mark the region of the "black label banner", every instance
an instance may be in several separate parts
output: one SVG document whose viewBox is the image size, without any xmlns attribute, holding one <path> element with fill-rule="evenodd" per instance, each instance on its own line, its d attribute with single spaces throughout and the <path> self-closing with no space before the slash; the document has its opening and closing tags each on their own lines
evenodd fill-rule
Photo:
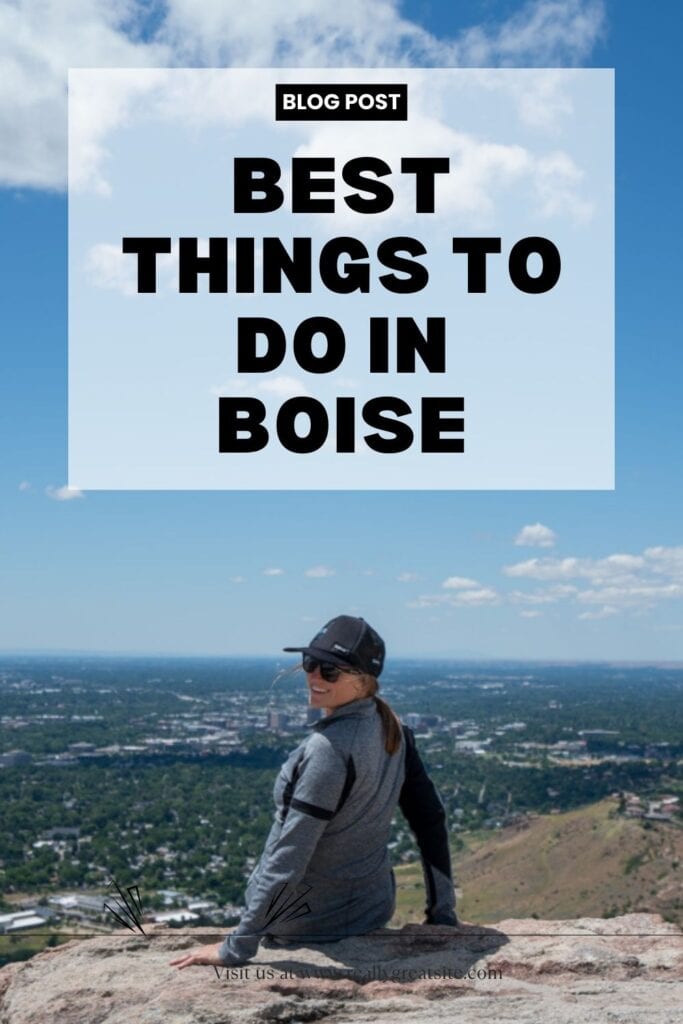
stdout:
<svg viewBox="0 0 683 1024">
<path fill-rule="evenodd" d="M 362 84 L 358 85 L 294 84 L 277 84 L 275 96 L 275 120 L 280 121 L 406 121 L 408 117 L 407 84 Z"/>
</svg>

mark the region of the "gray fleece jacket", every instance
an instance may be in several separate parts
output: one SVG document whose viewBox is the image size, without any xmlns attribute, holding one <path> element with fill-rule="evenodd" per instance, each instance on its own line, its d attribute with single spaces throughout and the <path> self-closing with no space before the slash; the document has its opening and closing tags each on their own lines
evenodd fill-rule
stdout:
<svg viewBox="0 0 683 1024">
<path fill-rule="evenodd" d="M 274 789 L 276 815 L 261 857 L 248 881 L 245 897 L 246 909 L 237 928 L 221 943 L 220 956 L 225 965 L 241 964 L 254 955 L 263 936 L 279 941 L 305 939 L 313 942 L 330 941 L 380 928 L 390 920 L 395 908 L 395 881 L 387 847 L 395 808 L 399 805 L 415 835 L 420 851 L 427 895 L 426 915 L 428 923 L 457 924 L 444 806 L 418 755 L 411 730 L 404 726 L 400 750 L 391 756 L 385 750 L 381 716 L 372 697 L 345 704 L 314 724 L 310 733 L 289 757 L 278 774 Z"/>
</svg>

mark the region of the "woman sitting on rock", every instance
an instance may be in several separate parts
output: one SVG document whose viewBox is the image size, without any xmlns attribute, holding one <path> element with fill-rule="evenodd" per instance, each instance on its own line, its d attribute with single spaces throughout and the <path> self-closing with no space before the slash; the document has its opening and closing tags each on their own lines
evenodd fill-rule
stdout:
<svg viewBox="0 0 683 1024">
<path fill-rule="evenodd" d="M 387 703 L 377 697 L 378 679 L 384 665 L 385 647 L 381 638 L 363 619 L 344 615 L 331 619 L 307 646 L 284 649 L 302 652 L 311 706 L 324 709 L 326 715 L 313 724 L 311 733 L 291 754 L 278 774 L 274 790 L 276 815 L 261 857 L 248 880 L 245 897 L 246 909 L 237 928 L 218 945 L 203 946 L 170 962 L 179 968 L 200 964 L 227 966 L 242 964 L 254 956 L 262 937 L 274 944 L 330 942 L 386 926 L 395 910 L 395 880 L 388 850 L 392 818 L 398 804 L 416 837 L 421 856 L 427 896 L 425 924 L 457 925 L 444 806 L 419 757 L 411 730 L 402 725 Z"/>
</svg>

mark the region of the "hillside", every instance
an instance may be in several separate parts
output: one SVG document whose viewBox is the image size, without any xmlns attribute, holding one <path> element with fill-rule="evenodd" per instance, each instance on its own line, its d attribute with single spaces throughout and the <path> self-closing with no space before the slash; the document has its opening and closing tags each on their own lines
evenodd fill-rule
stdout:
<svg viewBox="0 0 683 1024">
<path fill-rule="evenodd" d="M 606 800 L 565 814 L 537 816 L 522 826 L 466 837 L 466 848 L 453 857 L 458 889 L 462 893 L 457 910 L 465 921 L 484 923 L 510 917 L 568 918 L 585 917 L 605 917 L 633 912 L 659 913 L 666 919 L 683 926 L 683 829 L 673 824 L 629 819 L 616 814 L 616 800 Z M 419 864 L 397 868 L 399 903 L 392 925 L 418 920 L 424 904 L 424 887 Z"/>
</svg>

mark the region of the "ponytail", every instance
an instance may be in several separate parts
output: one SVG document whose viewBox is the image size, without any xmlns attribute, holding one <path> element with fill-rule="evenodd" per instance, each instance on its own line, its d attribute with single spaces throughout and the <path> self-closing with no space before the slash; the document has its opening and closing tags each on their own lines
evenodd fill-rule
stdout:
<svg viewBox="0 0 683 1024">
<path fill-rule="evenodd" d="M 376 677 L 368 674 L 363 674 L 362 679 L 366 689 L 365 696 L 373 698 L 382 720 L 386 753 L 393 755 L 400 749 L 402 733 L 402 726 L 397 716 L 388 703 L 378 696 L 379 685 Z"/>
</svg>

